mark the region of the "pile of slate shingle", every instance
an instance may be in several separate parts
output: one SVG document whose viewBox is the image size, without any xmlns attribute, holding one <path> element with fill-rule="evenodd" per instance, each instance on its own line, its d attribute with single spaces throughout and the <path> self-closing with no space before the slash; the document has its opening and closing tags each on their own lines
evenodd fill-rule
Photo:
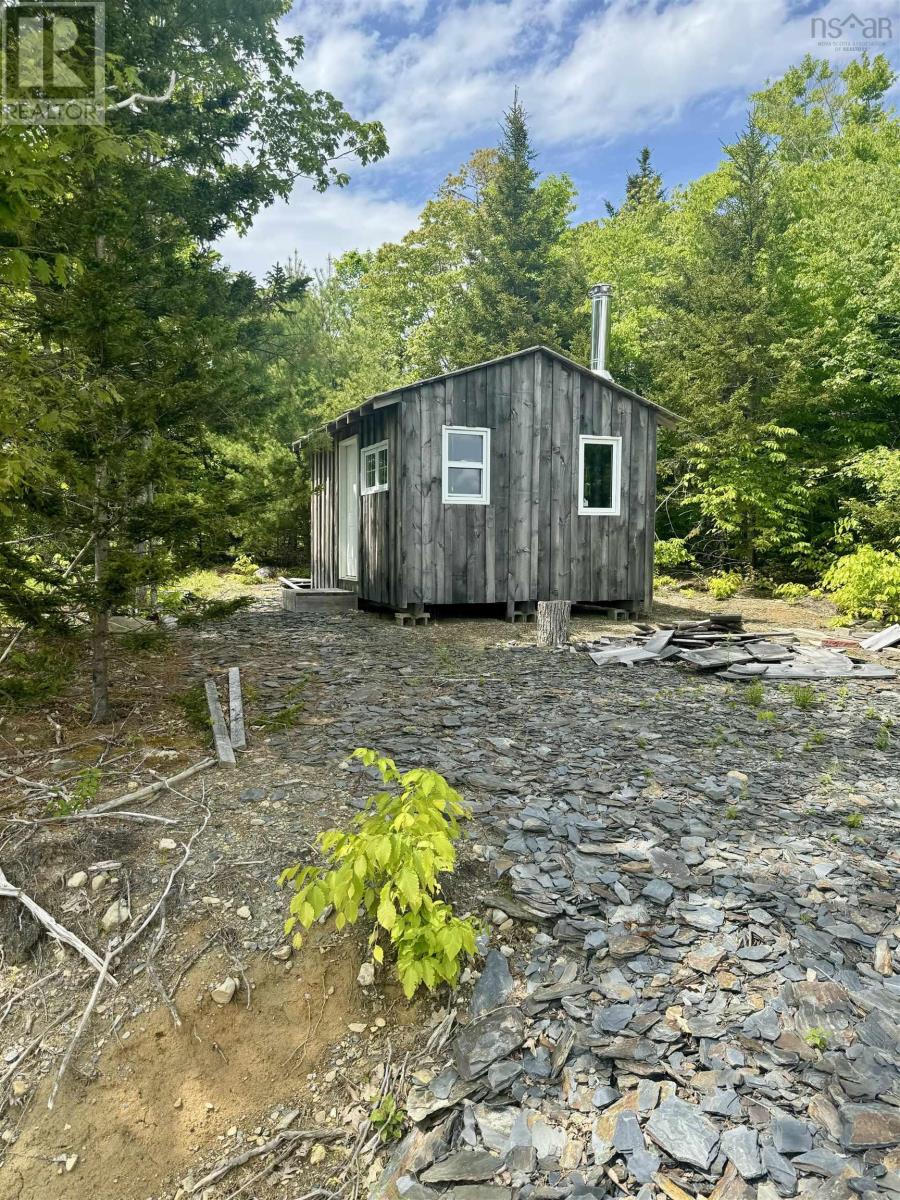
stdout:
<svg viewBox="0 0 900 1200">
<path fill-rule="evenodd" d="M 799 643 L 795 634 L 783 630 L 764 635 L 743 631 L 740 614 L 731 614 L 699 621 L 683 622 L 670 627 L 638 626 L 639 635 L 611 643 L 609 639 L 581 644 L 598 666 L 674 660 L 695 670 L 720 673 L 734 679 L 763 677 L 780 680 L 803 680 L 846 677 L 886 679 L 895 677 L 894 671 L 879 664 L 855 661 L 841 649 Z M 861 644 L 862 648 L 876 650 L 892 643 L 883 638 L 892 631 L 886 630 Z"/>
</svg>

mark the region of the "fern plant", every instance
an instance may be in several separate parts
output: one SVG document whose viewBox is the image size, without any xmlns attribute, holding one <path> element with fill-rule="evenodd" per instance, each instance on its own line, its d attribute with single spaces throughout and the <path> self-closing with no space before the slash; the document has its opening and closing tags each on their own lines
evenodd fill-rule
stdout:
<svg viewBox="0 0 900 1200">
<path fill-rule="evenodd" d="M 365 810 L 353 819 L 351 830 L 330 829 L 316 839 L 331 869 L 296 865 L 282 872 L 280 883 L 292 882 L 295 889 L 285 927 L 297 948 L 303 942 L 297 926 L 307 929 L 332 905 L 336 929 L 355 923 L 361 910 L 375 922 L 369 941 L 374 962 L 383 963 L 386 940 L 395 949 L 396 970 L 407 998 L 411 998 L 422 983 L 430 990 L 442 982 L 456 984 L 463 958 L 475 955 L 476 921 L 455 917 L 451 907 L 441 899 L 440 874 L 454 870 L 456 859 L 454 843 L 460 835 L 459 822 L 470 815 L 459 794 L 435 771 L 419 768 L 401 774 L 393 761 L 370 749 L 357 749 L 352 757 L 378 770 L 387 789 L 369 797 Z"/>
</svg>

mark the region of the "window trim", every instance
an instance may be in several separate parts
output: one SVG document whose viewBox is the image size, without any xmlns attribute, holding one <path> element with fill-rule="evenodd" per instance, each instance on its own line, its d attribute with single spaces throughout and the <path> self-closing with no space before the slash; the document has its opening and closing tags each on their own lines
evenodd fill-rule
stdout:
<svg viewBox="0 0 900 1200">
<path fill-rule="evenodd" d="M 579 456 L 577 481 L 578 493 L 578 516 L 621 516 L 621 487 L 622 437 L 609 435 L 579 435 Z M 612 449 L 612 506 L 605 508 L 587 507 L 584 502 L 585 447 L 588 445 L 610 445 Z"/>
<path fill-rule="evenodd" d="M 390 484 L 390 464 L 389 443 L 387 439 L 382 441 L 362 448 L 360 452 L 360 494 L 364 496 L 387 492 Z M 378 482 L 378 455 L 383 449 L 386 453 L 387 459 L 387 480 L 383 483 Z M 367 486 L 366 477 L 367 457 L 375 455 L 375 477 L 376 481 L 373 486 Z"/>
<path fill-rule="evenodd" d="M 443 425 L 442 430 L 442 496 L 444 505 L 475 505 L 486 506 L 490 504 L 490 492 L 491 486 L 490 469 L 491 447 L 491 429 L 487 427 L 478 427 Z M 476 468 L 482 470 L 482 489 L 479 495 L 451 495 L 449 487 L 449 471 L 451 467 Z M 456 433 L 481 435 L 483 454 L 481 461 L 457 459 L 451 460 L 449 456 L 449 436 Z"/>
</svg>

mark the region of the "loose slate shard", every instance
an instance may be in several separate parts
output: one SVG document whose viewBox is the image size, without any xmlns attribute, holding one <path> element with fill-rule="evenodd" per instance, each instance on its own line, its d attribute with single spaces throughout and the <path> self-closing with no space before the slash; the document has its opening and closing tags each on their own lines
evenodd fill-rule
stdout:
<svg viewBox="0 0 900 1200">
<path fill-rule="evenodd" d="M 663 1102 L 652 1114 L 646 1126 L 646 1131 L 661 1148 L 677 1161 L 688 1163 L 704 1171 L 708 1169 L 715 1157 L 719 1146 L 719 1132 L 698 1107 L 674 1097 Z"/>
<path fill-rule="evenodd" d="M 521 1045 L 525 1038 L 525 1025 L 522 1011 L 513 1005 L 496 1009 L 472 1022 L 461 1030 L 454 1043 L 452 1052 L 455 1066 L 462 1080 L 470 1081 L 483 1073 L 492 1063 L 507 1056 Z"/>
<path fill-rule="evenodd" d="M 506 958 L 498 950 L 491 950 L 486 957 L 484 968 L 474 988 L 470 1009 L 473 1017 L 478 1018 L 495 1009 L 504 1005 L 513 990 L 513 982 Z"/>
<path fill-rule="evenodd" d="M 420 1178 L 425 1183 L 461 1182 L 468 1181 L 482 1181 L 490 1179 L 502 1168 L 503 1160 L 495 1155 L 483 1150 L 460 1150 L 439 1161 L 422 1173 Z"/>
<path fill-rule="evenodd" d="M 840 1110 L 842 1125 L 841 1141 L 844 1148 L 850 1150 L 863 1150 L 893 1146 L 900 1143 L 900 1111 L 885 1105 L 875 1104 L 870 1105 L 848 1104 Z"/>
<path fill-rule="evenodd" d="M 746 1125 L 726 1130 L 721 1139 L 721 1148 L 727 1159 L 733 1163 L 742 1179 L 750 1181 L 761 1177 L 765 1172 L 760 1152 L 758 1133 Z"/>
</svg>

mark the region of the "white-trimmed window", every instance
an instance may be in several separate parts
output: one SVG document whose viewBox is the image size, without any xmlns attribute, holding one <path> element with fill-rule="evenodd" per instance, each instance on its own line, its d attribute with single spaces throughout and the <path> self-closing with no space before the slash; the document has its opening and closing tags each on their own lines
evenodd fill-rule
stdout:
<svg viewBox="0 0 900 1200">
<path fill-rule="evenodd" d="M 579 515 L 619 515 L 621 506 L 621 469 L 622 437 L 582 435 L 579 440 L 578 509 Z"/>
<path fill-rule="evenodd" d="M 387 491 L 389 486 L 388 441 L 382 442 L 363 448 L 361 452 L 361 495 L 367 495 Z"/>
<path fill-rule="evenodd" d="M 442 479 L 443 503 L 450 504 L 488 505 L 490 501 L 490 428 L 443 426 L 442 435 Z"/>
</svg>

